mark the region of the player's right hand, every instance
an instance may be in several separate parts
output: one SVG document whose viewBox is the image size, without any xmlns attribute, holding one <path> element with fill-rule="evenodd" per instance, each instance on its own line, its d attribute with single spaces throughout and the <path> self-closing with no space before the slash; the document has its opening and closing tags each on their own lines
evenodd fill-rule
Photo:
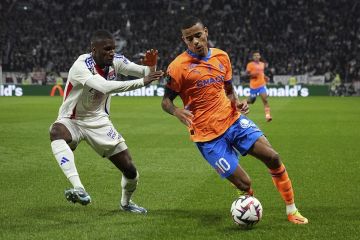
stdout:
<svg viewBox="0 0 360 240">
<path fill-rule="evenodd" d="M 144 85 L 146 85 L 154 81 L 156 81 L 160 80 L 160 79 L 164 74 L 164 72 L 160 70 L 161 71 L 150 72 L 149 75 L 145 76 L 144 79 Z"/>
<path fill-rule="evenodd" d="M 177 108 L 174 112 L 173 115 L 177 117 L 180 121 L 188 127 L 189 127 L 193 124 L 192 119 L 194 116 L 191 111 L 184 109 Z"/>
<path fill-rule="evenodd" d="M 145 53 L 145 55 L 143 59 L 141 59 L 142 64 L 148 66 L 150 66 L 151 67 L 156 65 L 157 64 L 158 54 L 158 50 L 150 49 L 152 50 L 147 50 Z"/>
<path fill-rule="evenodd" d="M 248 100 L 244 100 L 242 101 L 237 103 L 236 105 L 237 109 L 241 112 L 241 114 L 247 115 L 250 111 L 247 101 Z"/>
</svg>

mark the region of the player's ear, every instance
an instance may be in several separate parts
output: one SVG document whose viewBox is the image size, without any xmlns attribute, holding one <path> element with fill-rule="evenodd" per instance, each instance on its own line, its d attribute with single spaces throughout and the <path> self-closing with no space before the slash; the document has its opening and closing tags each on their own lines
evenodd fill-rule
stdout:
<svg viewBox="0 0 360 240">
<path fill-rule="evenodd" d="M 207 38 L 208 36 L 208 31 L 207 27 L 204 27 L 204 31 Z"/>
<path fill-rule="evenodd" d="M 186 44 L 186 41 L 184 36 L 182 35 L 181 37 L 184 43 Z"/>
</svg>

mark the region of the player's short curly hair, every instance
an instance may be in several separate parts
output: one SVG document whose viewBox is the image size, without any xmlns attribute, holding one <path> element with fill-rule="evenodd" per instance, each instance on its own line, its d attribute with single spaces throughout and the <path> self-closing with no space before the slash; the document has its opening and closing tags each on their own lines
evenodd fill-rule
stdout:
<svg viewBox="0 0 360 240">
<path fill-rule="evenodd" d="M 97 30 L 94 32 L 93 33 L 90 40 L 92 44 L 99 41 L 106 39 L 112 39 L 114 38 L 112 34 L 109 31 L 101 29 L 102 30 Z"/>
<path fill-rule="evenodd" d="M 203 22 L 198 17 L 192 16 L 189 16 L 185 17 L 181 23 L 181 30 L 185 29 L 190 28 L 198 23 L 199 23 L 204 26 Z"/>
</svg>

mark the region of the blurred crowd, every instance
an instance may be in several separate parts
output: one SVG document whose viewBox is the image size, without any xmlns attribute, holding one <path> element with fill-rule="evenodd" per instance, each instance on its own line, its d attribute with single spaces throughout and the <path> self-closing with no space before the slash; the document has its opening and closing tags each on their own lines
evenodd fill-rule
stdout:
<svg viewBox="0 0 360 240">
<path fill-rule="evenodd" d="M 146 0 L 78 0 L 74 1 L 66 0 L 1 0 L 0 5 L 0 25 L 1 59 L 3 71 L 15 71 L 30 72 L 37 68 L 47 72 L 67 72 L 78 55 L 90 51 L 89 40 L 92 32 L 97 29 L 106 29 L 112 32 L 116 38 L 117 50 L 133 61 L 138 62 L 146 49 L 157 48 L 160 56 L 159 67 L 165 69 L 172 59 L 185 49 L 179 29 L 179 24 L 184 16 L 191 14 L 200 17 L 208 28 L 210 45 L 227 51 L 232 61 L 235 76 L 239 76 L 244 71 L 252 50 L 259 49 L 268 65 L 268 75 L 325 75 L 326 81 L 330 82 L 337 73 L 345 83 L 360 79 L 360 3 L 356 0 L 339 0 L 335 1 L 317 0 L 297 0 L 293 1 L 279 0 L 265 0 L 261 1 L 251 0 Z"/>
</svg>

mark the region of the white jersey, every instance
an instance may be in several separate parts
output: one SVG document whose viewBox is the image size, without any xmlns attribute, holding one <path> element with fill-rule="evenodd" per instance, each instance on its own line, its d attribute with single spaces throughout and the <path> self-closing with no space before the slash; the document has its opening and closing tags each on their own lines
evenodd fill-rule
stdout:
<svg viewBox="0 0 360 240">
<path fill-rule="evenodd" d="M 112 66 L 102 69 L 98 66 L 96 64 L 91 54 L 84 54 L 79 56 L 70 69 L 67 81 L 65 88 L 63 102 L 59 110 L 58 119 L 67 118 L 73 119 L 97 121 L 104 117 L 108 117 L 110 113 L 110 103 L 111 93 L 115 92 L 126 91 L 138 88 L 144 86 L 143 79 L 139 79 L 134 81 L 130 81 L 116 82 L 111 80 L 119 80 L 119 75 L 121 74 L 127 76 L 129 75 L 141 78 L 147 75 L 150 71 L 148 67 L 135 64 L 127 59 L 123 55 L 115 54 Z"/>
</svg>

